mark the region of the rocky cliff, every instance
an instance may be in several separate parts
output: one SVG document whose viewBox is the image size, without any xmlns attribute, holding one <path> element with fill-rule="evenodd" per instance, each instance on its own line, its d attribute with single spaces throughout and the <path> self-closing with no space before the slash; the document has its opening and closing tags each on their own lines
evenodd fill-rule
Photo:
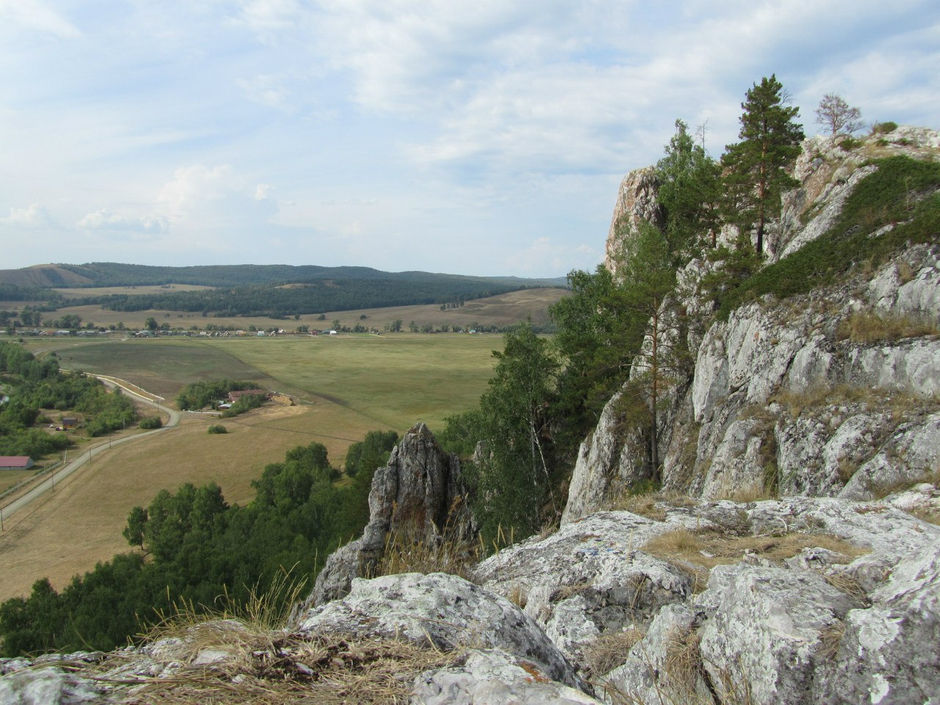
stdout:
<svg viewBox="0 0 940 705">
<path fill-rule="evenodd" d="M 940 233 L 933 242 L 900 249 L 874 272 L 859 268 L 834 284 L 782 300 L 769 297 L 738 308 L 725 320 L 717 320 L 691 295 L 682 303 L 693 319 L 688 344 L 695 360 L 687 376 L 676 381 L 663 411 L 659 440 L 664 488 L 708 499 L 781 495 L 836 496 L 870 499 L 898 486 L 934 476 L 940 469 Z M 873 136 L 846 150 L 835 138 L 808 139 L 794 170 L 803 185 L 786 195 L 782 217 L 767 238 L 772 263 L 825 234 L 855 186 L 878 167 L 868 163 L 873 157 L 899 153 L 918 158 L 940 157 L 940 134 L 930 129 L 900 128 L 886 136 Z M 580 449 L 563 521 L 572 521 L 604 506 L 642 480 L 645 435 L 625 432 L 616 396 L 603 412 L 599 424 Z M 626 177 L 622 188 L 642 183 L 642 198 L 619 197 L 613 220 L 625 221 L 621 204 L 643 203 L 642 212 L 652 209 L 647 169 Z M 696 259 L 680 273 L 680 281 L 694 283 L 707 266 Z M 608 250 L 623 247 L 608 241 Z"/>
<path fill-rule="evenodd" d="M 463 504 L 459 461 L 441 450 L 425 426 L 413 427 L 375 476 L 369 500 L 371 519 L 362 537 L 331 555 L 309 599 L 295 607 L 286 626 L 276 629 L 249 621 L 221 620 L 177 628 L 142 645 L 109 654 L 86 653 L 0 661 L 0 705 L 27 703 L 361 702 L 664 705 L 820 705 L 940 703 L 940 403 L 940 243 L 904 244 L 871 269 L 861 267 L 813 291 L 782 299 L 764 296 L 718 319 L 683 286 L 691 365 L 666 396 L 660 430 L 664 491 L 644 496 L 630 491 L 643 477 L 644 433 L 623 424 L 616 396 L 581 447 L 560 529 L 504 549 L 457 575 L 436 572 L 381 575 L 390 537 L 431 546 L 471 544 L 475 530 Z M 940 153 L 937 132 L 902 128 L 846 148 L 830 138 L 808 140 L 795 170 L 802 186 L 787 195 L 782 217 L 766 240 L 773 263 L 829 232 L 848 198 L 874 167 L 867 159 L 895 152 L 934 160 Z M 658 214 L 654 173 L 647 169 L 628 176 L 618 196 L 611 236 L 630 238 L 639 221 Z M 708 265 L 693 261 L 680 274 L 680 282 L 692 285 Z"/>
</svg>

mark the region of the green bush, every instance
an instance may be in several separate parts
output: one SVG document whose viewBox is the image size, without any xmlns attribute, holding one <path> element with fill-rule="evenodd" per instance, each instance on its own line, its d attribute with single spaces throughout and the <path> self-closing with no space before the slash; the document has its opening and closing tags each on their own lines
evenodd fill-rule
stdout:
<svg viewBox="0 0 940 705">
<path fill-rule="evenodd" d="M 839 144 L 840 148 L 845 151 L 849 151 L 858 148 L 862 146 L 863 142 L 862 140 L 851 137 L 845 137 Z"/>
<path fill-rule="evenodd" d="M 857 265 L 879 266 L 897 252 L 913 243 L 933 242 L 940 227 L 940 194 L 935 192 L 940 186 L 940 163 L 915 160 L 902 156 L 875 161 L 878 170 L 861 180 L 846 202 L 839 220 L 827 233 L 785 258 L 739 281 L 734 288 L 726 292 L 717 313 L 719 318 L 724 319 L 737 307 L 768 294 L 781 298 L 808 292 L 815 287 L 828 285 Z M 891 223 L 894 227 L 873 238 L 872 233 Z M 916 194 L 932 193 L 925 198 L 917 199 Z"/>
<path fill-rule="evenodd" d="M 887 122 L 876 123 L 873 125 L 872 130 L 873 134 L 887 134 L 892 132 L 897 129 L 898 126 L 896 122 L 890 121 L 885 121 Z"/>
<path fill-rule="evenodd" d="M 222 425 L 210 425 L 207 430 L 209 434 L 224 434 L 228 433 L 227 428 Z"/>
<path fill-rule="evenodd" d="M 158 429 L 162 427 L 162 421 L 160 417 L 156 416 L 146 417 L 141 420 L 139 424 L 139 428 L 146 430 Z"/>
</svg>

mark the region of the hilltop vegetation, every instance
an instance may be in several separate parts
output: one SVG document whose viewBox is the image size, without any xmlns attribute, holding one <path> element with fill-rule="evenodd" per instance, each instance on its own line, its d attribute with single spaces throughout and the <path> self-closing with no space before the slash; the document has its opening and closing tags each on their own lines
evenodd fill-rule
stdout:
<svg viewBox="0 0 940 705">
<path fill-rule="evenodd" d="M 181 291 L 148 291 L 70 296 L 68 306 L 101 306 L 109 310 L 130 312 L 154 309 L 199 313 L 208 316 L 264 316 L 275 318 L 357 309 L 425 304 L 459 305 L 467 301 L 532 287 L 556 287 L 564 284 L 558 279 L 525 279 L 513 277 L 478 277 L 420 272 L 389 273 L 364 267 L 333 267 L 273 265 L 237 265 L 190 267 L 162 267 L 109 263 L 94 263 L 82 265 L 58 265 L 42 277 L 37 273 L 41 268 L 31 268 L 32 276 L 24 277 L 21 270 L 0 271 L 0 300 L 43 302 L 43 311 L 52 311 L 63 304 L 62 296 L 34 282 L 49 282 L 50 286 L 86 288 L 123 286 L 128 287 L 179 284 L 212 287 L 208 289 Z M 8 314 L 7 323 L 31 325 Z M 63 271 L 74 275 L 65 278 Z"/>
</svg>

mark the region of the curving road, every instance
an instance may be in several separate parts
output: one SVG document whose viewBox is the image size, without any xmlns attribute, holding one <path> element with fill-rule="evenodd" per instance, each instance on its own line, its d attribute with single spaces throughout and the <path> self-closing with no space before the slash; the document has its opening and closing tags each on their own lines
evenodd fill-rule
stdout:
<svg viewBox="0 0 940 705">
<path fill-rule="evenodd" d="M 124 393 L 148 404 L 169 416 L 168 422 L 161 428 L 117 439 L 110 439 L 100 444 L 83 450 L 79 456 L 68 462 L 61 468 L 56 470 L 34 487 L 7 505 L 0 508 L 0 516 L 4 522 L 24 507 L 47 492 L 54 489 L 56 482 L 60 482 L 82 467 L 92 458 L 116 445 L 135 441 L 153 434 L 164 432 L 178 425 L 181 417 L 180 412 L 163 405 L 155 400 L 164 398 L 147 393 L 143 390 L 137 391 L 128 382 L 111 376 L 94 375 L 107 386 L 120 389 Z"/>
</svg>

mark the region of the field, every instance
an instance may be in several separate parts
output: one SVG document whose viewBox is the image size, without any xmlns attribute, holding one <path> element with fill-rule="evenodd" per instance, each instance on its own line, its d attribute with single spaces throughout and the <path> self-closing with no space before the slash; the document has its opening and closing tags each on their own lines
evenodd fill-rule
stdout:
<svg viewBox="0 0 940 705">
<path fill-rule="evenodd" d="M 205 414 L 186 414 L 179 428 L 106 452 L 4 526 L 0 539 L 0 600 L 26 593 L 35 580 L 48 575 L 56 588 L 62 588 L 74 574 L 93 569 L 95 564 L 129 548 L 120 534 L 128 512 L 134 505 L 147 505 L 159 489 L 173 490 L 182 483 L 218 482 L 230 503 L 245 503 L 253 497 L 251 483 L 269 463 L 281 461 L 287 448 L 319 441 L 327 447 L 332 463 L 340 466 L 349 444 L 362 438 L 368 430 L 390 428 L 402 433 L 420 419 L 433 428 L 441 428 L 443 417 L 472 407 L 485 389 L 494 362 L 490 351 L 503 347 L 500 335 L 425 335 L 407 333 L 383 336 L 351 335 L 308 337 L 83 341 L 72 338 L 31 340 L 30 348 L 42 355 L 55 349 L 63 367 L 113 374 L 170 399 L 189 380 L 225 377 L 252 380 L 265 387 L 291 393 L 299 401 L 295 407 L 270 406 L 224 421 Z M 212 436 L 205 431 L 210 423 L 223 423 L 231 432 Z"/>
<path fill-rule="evenodd" d="M 259 329 L 282 328 L 292 332 L 302 325 L 318 329 L 330 327 L 335 319 L 351 328 L 358 324 L 381 330 L 396 320 L 401 320 L 406 329 L 412 321 L 419 327 L 426 325 L 439 329 L 442 325 L 467 327 L 480 326 L 507 326 L 529 319 L 537 326 L 549 323 L 547 308 L 567 293 L 564 289 L 537 288 L 522 290 L 483 299 L 468 301 L 461 308 L 441 310 L 439 305 L 423 305 L 327 312 L 323 316 L 308 314 L 288 319 L 278 319 L 262 317 L 205 317 L 200 313 L 173 311 L 151 310 L 129 312 L 111 311 L 98 306 L 80 306 L 62 307 L 47 317 L 56 318 L 68 314 L 79 315 L 84 323 L 90 322 L 105 328 L 121 324 L 130 329 L 143 329 L 147 318 L 152 317 L 160 324 L 166 323 L 175 328 L 204 328 L 209 325 L 248 329 L 251 325 Z M 116 288 L 112 290 L 66 289 L 57 290 L 68 297 L 81 296 L 88 291 L 119 293 L 132 293 Z M 20 310 L 27 302 L 0 302 L 0 308 Z M 175 290 L 183 290 L 185 285 L 174 285 Z M 137 287 L 138 294 L 149 287 Z"/>
</svg>

